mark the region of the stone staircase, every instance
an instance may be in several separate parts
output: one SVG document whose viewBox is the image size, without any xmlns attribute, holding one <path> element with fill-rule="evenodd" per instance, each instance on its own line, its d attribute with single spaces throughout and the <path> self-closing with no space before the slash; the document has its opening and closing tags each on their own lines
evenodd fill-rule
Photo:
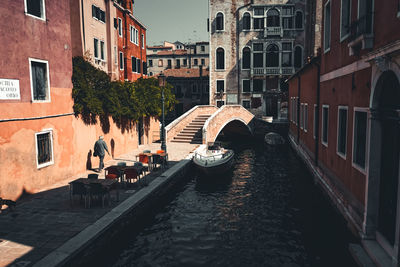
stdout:
<svg viewBox="0 0 400 267">
<path fill-rule="evenodd" d="M 202 129 L 206 121 L 211 115 L 198 115 L 195 119 L 190 122 L 184 129 L 173 138 L 172 142 L 187 143 L 198 144 L 202 144 Z"/>
</svg>

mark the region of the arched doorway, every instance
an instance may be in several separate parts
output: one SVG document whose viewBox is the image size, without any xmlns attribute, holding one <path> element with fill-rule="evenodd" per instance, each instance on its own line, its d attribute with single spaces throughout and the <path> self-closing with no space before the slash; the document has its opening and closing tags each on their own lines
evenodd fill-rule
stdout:
<svg viewBox="0 0 400 267">
<path fill-rule="evenodd" d="M 393 257 L 397 258 L 398 252 L 393 249 L 399 245 L 400 224 L 399 185 L 400 176 L 399 172 L 400 158 L 400 85 L 399 80 L 393 71 L 386 71 L 381 74 L 376 85 L 371 108 L 372 120 L 371 119 L 370 154 L 369 180 L 375 180 L 375 183 L 369 182 L 368 194 L 375 195 L 375 207 L 376 211 L 371 213 L 376 214 L 375 218 L 376 232 L 376 238 L 379 244 Z M 370 198 L 371 203 L 374 200 Z"/>
</svg>

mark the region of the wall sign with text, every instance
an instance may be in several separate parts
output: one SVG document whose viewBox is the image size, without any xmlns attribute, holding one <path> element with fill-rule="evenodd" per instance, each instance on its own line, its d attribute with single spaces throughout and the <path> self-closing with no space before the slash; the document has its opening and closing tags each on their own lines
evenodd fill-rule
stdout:
<svg viewBox="0 0 400 267">
<path fill-rule="evenodd" d="M 0 77 L 0 100 L 20 100 L 20 89 L 19 80 L 13 79 L 1 79 Z"/>
</svg>

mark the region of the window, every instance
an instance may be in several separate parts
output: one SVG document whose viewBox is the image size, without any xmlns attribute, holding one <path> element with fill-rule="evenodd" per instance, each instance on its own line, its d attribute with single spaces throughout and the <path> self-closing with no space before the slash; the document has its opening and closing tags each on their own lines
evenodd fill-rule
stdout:
<svg viewBox="0 0 400 267">
<path fill-rule="evenodd" d="M 253 92 L 262 92 L 263 90 L 263 80 L 259 79 L 254 79 L 253 82 Z"/>
<path fill-rule="evenodd" d="M 271 9 L 267 11 L 267 27 L 279 27 L 280 25 L 280 18 L 278 10 L 274 9 Z"/>
<path fill-rule="evenodd" d="M 326 147 L 328 144 L 328 135 L 329 117 L 329 106 L 327 105 L 323 105 L 322 112 L 322 145 L 323 143 Z"/>
<path fill-rule="evenodd" d="M 218 80 L 216 81 L 217 83 L 217 92 L 219 93 L 223 93 L 224 91 L 224 80 Z"/>
<path fill-rule="evenodd" d="M 205 52 L 205 46 L 203 44 L 201 47 L 201 52 Z"/>
<path fill-rule="evenodd" d="M 135 43 L 135 29 L 131 24 L 130 27 L 130 42 Z"/>
<path fill-rule="evenodd" d="M 145 46 L 144 41 L 144 34 L 141 34 L 141 46 L 143 50 Z"/>
<path fill-rule="evenodd" d="M 194 66 L 197 66 L 198 64 L 198 59 L 194 59 Z"/>
<path fill-rule="evenodd" d="M 250 69 L 250 60 L 251 52 L 249 47 L 244 47 L 242 51 L 243 51 L 242 60 L 242 69 Z"/>
<path fill-rule="evenodd" d="M 132 72 L 137 72 L 137 68 L 136 57 L 131 57 Z"/>
<path fill-rule="evenodd" d="M 225 102 L 221 100 L 218 100 L 216 101 L 217 105 L 218 108 L 223 106 Z"/>
<path fill-rule="evenodd" d="M 291 67 L 292 65 L 292 43 L 282 43 L 282 67 Z"/>
<path fill-rule="evenodd" d="M 243 19 L 243 30 L 250 30 L 251 26 L 250 23 L 251 25 L 251 21 L 250 14 L 246 12 L 245 14 L 244 12 Z"/>
<path fill-rule="evenodd" d="M 353 137 L 353 162 L 355 165 L 365 171 L 366 161 L 366 151 L 367 129 L 367 114 L 366 110 L 362 109 L 355 108 L 354 114 Z"/>
<path fill-rule="evenodd" d="M 50 130 L 41 132 L 35 134 L 37 162 L 37 167 L 39 168 L 43 167 L 48 166 L 54 163 L 53 158 L 53 143 L 52 132 L 53 131 Z"/>
<path fill-rule="evenodd" d="M 293 17 L 283 17 L 282 20 L 283 28 L 286 29 L 292 29 L 293 27 Z"/>
<path fill-rule="evenodd" d="M 45 20 L 45 1 L 43 0 L 25 0 L 25 13 L 31 16 L 39 18 L 43 20 Z"/>
<path fill-rule="evenodd" d="M 216 69 L 222 70 L 225 69 L 225 65 L 224 62 L 225 58 L 224 53 L 224 49 L 222 48 L 218 48 L 216 51 Z"/>
<path fill-rule="evenodd" d="M 264 66 L 263 61 L 263 44 L 261 43 L 254 43 L 253 46 L 253 67 L 256 68 L 261 68 Z"/>
<path fill-rule="evenodd" d="M 247 109 L 250 109 L 250 100 L 242 100 L 242 106 Z"/>
<path fill-rule="evenodd" d="M 343 157 L 345 158 L 346 156 L 346 147 L 347 141 L 346 143 L 347 135 L 347 114 L 348 108 L 343 106 L 339 106 L 338 109 L 338 115 L 337 144 L 337 153 Z"/>
<path fill-rule="evenodd" d="M 314 116 L 313 131 L 313 138 L 316 139 L 317 129 L 317 125 L 318 119 L 317 121 L 318 117 L 317 119 L 318 111 L 317 106 L 318 105 L 314 104 Z"/>
<path fill-rule="evenodd" d="M 300 46 L 296 46 L 295 48 L 294 55 L 294 67 L 297 68 L 301 68 L 302 66 L 303 57 L 302 54 L 302 48 Z"/>
<path fill-rule="evenodd" d="M 137 60 L 137 73 L 141 73 L 141 61 L 138 57 Z"/>
<path fill-rule="evenodd" d="M 119 66 L 120 70 L 123 70 L 124 68 L 124 61 L 123 52 L 119 52 Z"/>
<path fill-rule="evenodd" d="M 186 66 L 187 66 L 187 59 L 183 59 L 183 65 Z"/>
<path fill-rule="evenodd" d="M 153 60 L 149 60 L 149 67 L 153 67 Z"/>
<path fill-rule="evenodd" d="M 46 61 L 34 59 L 29 59 L 30 69 L 31 86 L 32 100 L 35 101 L 50 101 L 50 91 L 49 93 L 50 88 L 49 79 L 48 62 Z"/>
<path fill-rule="evenodd" d="M 254 16 L 263 16 L 264 14 L 264 8 L 254 8 Z"/>
<path fill-rule="evenodd" d="M 172 63 L 171 59 L 168 59 L 167 62 L 167 68 L 171 68 L 172 67 Z"/>
<path fill-rule="evenodd" d="M 224 17 L 223 13 L 219 12 L 218 14 L 217 12 L 216 19 L 216 30 L 219 31 L 223 31 L 224 29 Z"/>
<path fill-rule="evenodd" d="M 303 13 L 300 11 L 296 11 L 295 20 L 295 25 L 296 29 L 303 29 Z"/>
<path fill-rule="evenodd" d="M 98 39 L 94 38 L 94 58 L 97 59 L 99 58 L 98 51 Z"/>
<path fill-rule="evenodd" d="M 117 48 L 118 47 L 114 46 L 114 64 L 117 65 L 118 65 L 117 49 Z"/>
<path fill-rule="evenodd" d="M 372 26 L 373 6 L 373 0 L 359 0 L 358 3 L 358 17 L 357 34 L 362 35 L 360 34 L 365 34 L 372 33 Z"/>
<path fill-rule="evenodd" d="M 293 14 L 293 7 L 289 6 L 283 6 L 282 9 L 282 16 L 292 16 Z"/>
<path fill-rule="evenodd" d="M 277 45 L 273 44 L 272 44 L 267 47 L 266 58 L 266 66 L 269 67 L 279 67 L 279 49 Z"/>
<path fill-rule="evenodd" d="M 122 19 L 120 18 L 118 18 L 118 33 L 121 38 L 122 36 Z"/>
<path fill-rule="evenodd" d="M 304 103 L 301 103 L 300 106 L 300 128 L 303 129 L 304 127 Z"/>
<path fill-rule="evenodd" d="M 147 62 L 143 61 L 143 74 L 146 75 L 147 75 Z"/>
<path fill-rule="evenodd" d="M 260 29 L 264 29 L 264 18 L 254 18 L 253 21 L 253 27 L 255 30 Z"/>
<path fill-rule="evenodd" d="M 205 59 L 201 59 L 201 65 L 203 65 L 204 67 L 205 63 Z"/>
<path fill-rule="evenodd" d="M 303 113 L 304 118 L 303 116 L 304 123 L 303 127 L 305 132 L 309 131 L 308 130 L 308 105 L 306 102 L 303 107 L 304 109 L 304 115 Z"/>
<path fill-rule="evenodd" d="M 104 54 L 105 50 L 104 45 L 105 45 L 104 41 L 100 41 L 100 56 L 101 60 L 103 60 L 104 62 L 105 58 L 105 52 Z"/>
<path fill-rule="evenodd" d="M 341 0 L 341 15 L 340 34 L 341 40 L 342 40 L 348 36 L 350 32 L 351 14 L 351 0 Z"/>
<path fill-rule="evenodd" d="M 245 93 L 249 93 L 250 91 L 250 80 L 246 79 L 242 80 L 242 92 Z"/>
<path fill-rule="evenodd" d="M 105 23 L 105 12 L 98 7 L 97 7 L 94 5 L 92 5 L 92 17 L 104 23 Z"/>
<path fill-rule="evenodd" d="M 325 52 L 329 51 L 330 47 L 331 29 L 331 9 L 330 2 L 327 2 L 325 6 L 325 10 L 324 27 L 324 48 Z"/>
<path fill-rule="evenodd" d="M 163 67 L 163 61 L 164 60 L 160 59 L 158 61 L 158 67 Z"/>
<path fill-rule="evenodd" d="M 176 62 L 176 68 L 178 68 L 179 70 L 180 66 L 180 59 L 177 59 Z"/>
</svg>

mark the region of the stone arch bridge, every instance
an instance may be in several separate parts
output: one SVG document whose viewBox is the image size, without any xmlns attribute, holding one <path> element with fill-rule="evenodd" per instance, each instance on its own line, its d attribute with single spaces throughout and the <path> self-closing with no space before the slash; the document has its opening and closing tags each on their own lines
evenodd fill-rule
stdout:
<svg viewBox="0 0 400 267">
<path fill-rule="evenodd" d="M 265 127 L 267 123 L 260 120 L 256 119 L 254 115 L 240 105 L 225 105 L 220 108 L 209 105 L 204 105 L 200 106 L 196 106 L 169 124 L 166 128 L 166 142 L 173 142 L 205 144 L 209 142 L 214 142 L 219 135 L 236 136 L 251 136 L 256 134 L 263 135 L 269 131 L 277 131 L 271 127 Z"/>
</svg>

